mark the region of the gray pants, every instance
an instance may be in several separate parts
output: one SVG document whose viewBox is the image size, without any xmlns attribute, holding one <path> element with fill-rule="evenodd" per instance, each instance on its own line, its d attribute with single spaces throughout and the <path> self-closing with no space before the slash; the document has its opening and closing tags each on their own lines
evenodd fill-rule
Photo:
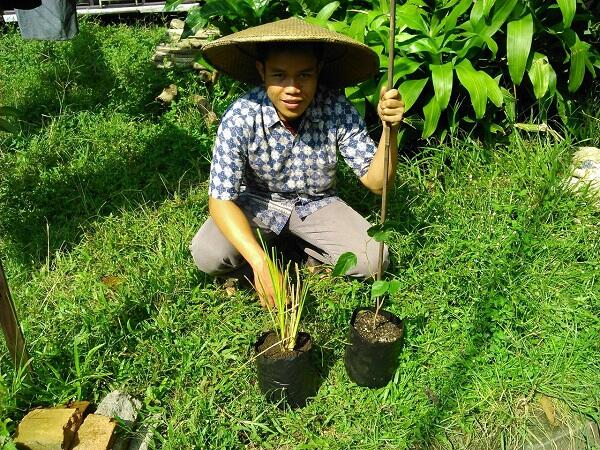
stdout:
<svg viewBox="0 0 600 450">
<path fill-rule="evenodd" d="M 346 252 L 353 252 L 357 257 L 357 265 L 348 271 L 347 275 L 358 277 L 374 276 L 377 271 L 379 243 L 368 236 L 367 231 L 372 225 L 343 201 L 335 201 L 303 219 L 299 218 L 294 210 L 282 235 L 290 234 L 299 238 L 306 244 L 303 249 L 306 254 L 323 263 L 334 265 L 339 256 Z M 196 264 L 201 271 L 211 275 L 223 275 L 241 268 L 245 264 L 245 260 L 220 231 L 210 217 L 195 235 L 190 246 L 190 250 Z M 250 219 L 250 224 L 254 230 L 259 229 L 266 240 L 273 240 L 277 235 Z M 389 265 L 387 245 L 384 249 L 384 269 Z"/>
</svg>

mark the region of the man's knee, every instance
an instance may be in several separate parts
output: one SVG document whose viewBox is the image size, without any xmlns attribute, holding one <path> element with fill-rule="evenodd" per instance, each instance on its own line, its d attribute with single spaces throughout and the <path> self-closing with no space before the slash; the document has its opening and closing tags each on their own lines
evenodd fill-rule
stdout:
<svg viewBox="0 0 600 450">
<path fill-rule="evenodd" d="M 191 253 L 195 263 L 199 270 L 209 275 L 214 276 L 222 275 L 235 269 L 243 263 L 243 259 L 236 254 L 232 254 L 229 247 L 224 248 L 213 241 L 199 231 L 194 237 L 189 247 Z"/>
<path fill-rule="evenodd" d="M 354 252 L 357 258 L 357 264 L 347 272 L 348 276 L 367 278 L 376 276 L 378 270 L 379 258 L 379 242 L 373 241 L 367 247 L 364 251 Z M 383 260 L 383 270 L 386 270 L 389 264 L 389 250 L 387 245 L 384 245 Z"/>
</svg>

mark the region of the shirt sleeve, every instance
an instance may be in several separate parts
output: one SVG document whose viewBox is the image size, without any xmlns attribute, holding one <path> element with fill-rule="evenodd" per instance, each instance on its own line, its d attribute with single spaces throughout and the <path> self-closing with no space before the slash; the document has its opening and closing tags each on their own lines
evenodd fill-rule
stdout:
<svg viewBox="0 0 600 450">
<path fill-rule="evenodd" d="M 224 200 L 235 200 L 239 195 L 244 175 L 244 170 L 246 161 L 247 139 L 244 138 L 246 125 L 245 121 L 240 119 L 240 115 L 236 112 L 239 106 L 234 103 L 226 112 L 221 121 L 214 144 L 209 179 L 209 195 L 214 198 Z"/>
<path fill-rule="evenodd" d="M 373 158 L 377 150 L 377 146 L 368 134 L 365 122 L 356 109 L 342 94 L 337 99 L 335 106 L 335 112 L 338 119 L 338 149 L 346 162 L 358 177 L 364 176 L 367 172 Z"/>
</svg>

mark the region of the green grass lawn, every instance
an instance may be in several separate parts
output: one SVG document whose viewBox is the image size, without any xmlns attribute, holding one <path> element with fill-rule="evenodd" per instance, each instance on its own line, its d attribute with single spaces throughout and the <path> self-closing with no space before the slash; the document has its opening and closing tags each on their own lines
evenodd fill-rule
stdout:
<svg viewBox="0 0 600 450">
<path fill-rule="evenodd" d="M 22 110 L 21 132 L 14 136 L 0 133 L 0 250 L 33 360 L 35 379 L 24 379 L 13 371 L 3 344 L 0 348 L 0 419 L 11 419 L 10 430 L 30 407 L 55 404 L 74 398 L 96 401 L 113 389 L 125 390 L 143 400 L 142 421 L 156 425 L 154 447 L 167 449 L 214 448 L 400 449 L 405 448 L 516 448 L 543 419 L 539 397 L 552 397 L 560 425 L 573 426 L 580 416 L 600 421 L 600 215 L 585 196 L 575 196 L 563 188 L 576 142 L 568 136 L 565 142 L 512 135 L 505 144 L 486 145 L 464 138 L 429 147 L 401 161 L 388 215 L 394 228 L 390 271 L 403 285 L 386 307 L 405 319 L 406 339 L 395 381 L 380 390 L 360 389 L 348 380 L 342 359 L 348 322 L 355 306 L 368 304 L 369 283 L 306 276 L 312 292 L 302 326 L 315 340 L 322 381 L 318 394 L 304 409 L 283 412 L 265 401 L 258 390 L 250 347 L 270 320 L 249 291 L 239 291 L 230 299 L 217 282 L 198 273 L 186 247 L 207 215 L 207 178 L 215 127 L 208 128 L 191 100 L 194 94 L 208 96 L 218 114 L 225 110 L 230 86 L 224 81 L 209 93 L 193 73 L 159 70 L 148 63 L 154 47 L 165 36 L 162 26 L 103 26 L 87 20 L 75 41 L 59 43 L 24 42 L 12 27 L 0 35 L 0 102 Z M 358 187 L 346 170 L 342 173 L 341 196 L 375 221 L 380 200 Z M 167 108 L 153 100 L 170 82 L 181 87 L 176 103 Z M 589 144 L 600 143 L 598 115 L 583 129 Z"/>
</svg>

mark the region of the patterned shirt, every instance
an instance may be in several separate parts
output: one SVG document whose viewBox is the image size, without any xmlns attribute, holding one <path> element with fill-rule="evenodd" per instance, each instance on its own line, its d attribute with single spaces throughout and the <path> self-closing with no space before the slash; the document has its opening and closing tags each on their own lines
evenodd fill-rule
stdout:
<svg viewBox="0 0 600 450">
<path fill-rule="evenodd" d="M 252 218 L 278 234 L 282 231 L 295 207 L 300 218 L 304 218 L 324 206 L 338 199 L 335 195 L 335 180 L 337 156 L 338 151 L 353 171 L 360 177 L 366 174 L 377 147 L 368 134 L 363 119 L 349 101 L 337 91 L 319 89 L 309 107 L 305 112 L 295 135 L 285 128 L 266 92 L 264 87 L 256 87 L 235 101 L 224 114 L 216 136 L 210 173 L 209 195 L 216 199 L 233 200 Z"/>
</svg>

